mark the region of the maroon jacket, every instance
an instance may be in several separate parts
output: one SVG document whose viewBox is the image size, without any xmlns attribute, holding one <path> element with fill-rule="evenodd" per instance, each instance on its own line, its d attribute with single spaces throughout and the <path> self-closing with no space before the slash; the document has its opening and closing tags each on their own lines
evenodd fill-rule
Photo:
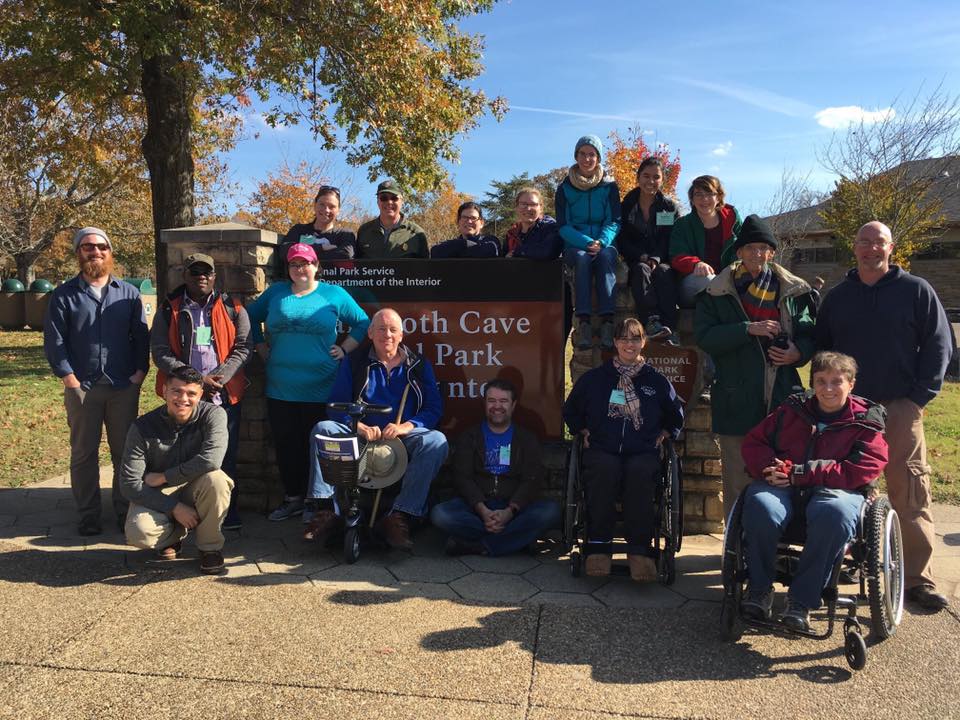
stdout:
<svg viewBox="0 0 960 720">
<path fill-rule="evenodd" d="M 883 406 L 852 394 L 841 416 L 819 431 L 816 404 L 811 394 L 799 393 L 791 396 L 748 433 L 742 446 L 742 454 L 748 474 L 755 479 L 763 479 L 763 469 L 774 464 L 776 459 L 792 461 L 794 467 L 790 475 L 793 484 L 801 486 L 820 486 L 854 491 L 875 482 L 888 461 L 888 447 L 883 435 L 886 412 Z"/>
</svg>

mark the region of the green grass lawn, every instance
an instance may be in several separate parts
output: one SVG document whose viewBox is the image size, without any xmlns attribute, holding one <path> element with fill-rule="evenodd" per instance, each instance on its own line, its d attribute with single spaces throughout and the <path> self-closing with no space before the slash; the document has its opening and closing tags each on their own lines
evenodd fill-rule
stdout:
<svg viewBox="0 0 960 720">
<path fill-rule="evenodd" d="M 42 333 L 33 331 L 0 331 L 0 486 L 19 486 L 43 480 L 69 471 L 69 437 L 63 400 L 63 389 L 60 380 L 53 376 L 43 353 Z M 155 407 L 160 401 L 153 392 L 155 369 L 151 368 L 140 399 L 141 412 Z M 101 462 L 109 462 L 109 453 L 104 436 L 100 451 Z"/>
</svg>

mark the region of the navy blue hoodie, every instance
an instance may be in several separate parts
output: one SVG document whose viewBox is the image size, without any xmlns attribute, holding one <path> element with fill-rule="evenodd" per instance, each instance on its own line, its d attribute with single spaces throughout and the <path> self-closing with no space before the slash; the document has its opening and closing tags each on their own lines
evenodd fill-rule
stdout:
<svg viewBox="0 0 960 720">
<path fill-rule="evenodd" d="M 845 279 L 825 296 L 820 307 L 816 327 L 816 345 L 818 350 L 831 350 L 851 355 L 859 365 L 855 392 L 878 403 L 906 397 L 922 408 L 935 397 L 941 388 L 955 345 L 950 325 L 942 305 L 928 282 L 892 264 L 886 275 L 873 285 L 863 284 L 856 269 L 849 270 Z"/>
</svg>

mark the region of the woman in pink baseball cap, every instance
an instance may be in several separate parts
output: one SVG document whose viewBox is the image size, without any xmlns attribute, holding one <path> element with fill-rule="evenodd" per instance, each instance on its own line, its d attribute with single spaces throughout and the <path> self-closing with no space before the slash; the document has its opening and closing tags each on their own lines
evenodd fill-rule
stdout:
<svg viewBox="0 0 960 720">
<path fill-rule="evenodd" d="M 284 501 L 268 516 L 272 520 L 283 520 L 303 513 L 305 492 L 309 475 L 309 432 L 316 423 L 326 418 L 325 406 L 340 360 L 365 337 L 369 321 L 367 315 L 344 289 L 318 280 L 319 262 L 312 246 L 296 242 L 286 252 L 289 280 L 275 282 L 247 308 L 252 328 L 252 337 L 266 365 L 267 384 L 266 389 L 268 417 L 285 494 Z M 337 344 L 338 324 L 350 329 L 347 337 Z"/>
</svg>

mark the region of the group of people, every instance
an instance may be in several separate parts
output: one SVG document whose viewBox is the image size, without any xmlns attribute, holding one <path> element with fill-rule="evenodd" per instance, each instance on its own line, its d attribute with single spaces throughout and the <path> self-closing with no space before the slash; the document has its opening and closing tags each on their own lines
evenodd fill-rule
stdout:
<svg viewBox="0 0 960 720">
<path fill-rule="evenodd" d="M 369 443 L 387 444 L 405 456 L 405 470 L 394 502 L 377 523 L 390 546 L 409 548 L 411 525 L 428 516 L 450 535 L 448 552 L 502 554 L 522 548 L 558 520 L 558 504 L 541 497 L 540 447 L 533 434 L 513 422 L 518 390 L 502 378 L 485 384 L 483 422 L 456 439 L 452 466 L 458 498 L 429 508 L 430 486 L 449 451 L 447 438 L 436 429 L 444 410 L 431 364 L 403 342 L 403 318 L 387 307 L 369 317 L 344 289 L 318 280 L 321 262 L 351 258 L 506 257 L 564 260 L 574 273 L 578 345 L 592 344 L 592 316 L 600 316 L 600 345 L 616 350 L 610 360 L 579 378 L 563 407 L 564 422 L 582 439 L 588 526 L 586 569 L 591 576 L 610 573 L 616 502 L 621 502 L 631 575 L 640 581 L 655 578 L 653 489 L 662 441 L 679 436 L 684 420 L 682 404 L 667 379 L 643 359 L 644 345 L 651 339 L 673 340 L 678 306 L 694 306 L 694 339 L 712 362 L 712 427 L 720 442 L 724 511 L 741 494 L 752 578 L 744 610 L 767 616 L 772 596 L 769 545 L 792 517 L 795 486 L 810 486 L 804 497 L 807 521 L 818 540 L 806 550 L 785 620 L 801 627 L 818 603 L 825 568 L 843 548 L 865 492 L 885 472 L 889 496 L 903 523 L 908 596 L 925 607 L 942 608 L 948 602 L 936 589 L 930 565 L 934 538 L 922 413 L 941 386 L 955 344 L 946 315 L 930 285 L 890 263 L 894 242 L 889 229 L 877 221 L 862 226 L 853 244 L 857 266 L 821 300 L 817 290 L 773 260 L 779 243 L 767 224 L 754 214 L 742 220 L 714 176 L 698 176 L 687 191 L 693 210 L 683 217 L 663 191 L 664 167 L 655 157 L 640 163 L 637 186 L 620 203 L 618 187 L 604 175 L 600 139 L 586 135 L 575 144 L 574 163 L 556 192 L 556 220 L 544 215 L 540 191 L 525 187 L 516 196 L 517 220 L 502 243 L 483 232 L 482 208 L 471 201 L 458 208 L 459 237 L 429 248 L 423 230 L 403 217 L 400 185 L 390 179 L 377 186 L 378 216 L 353 233 L 338 228 L 339 189 L 319 187 L 313 221 L 290 229 L 285 247 L 287 279 L 274 283 L 248 307 L 216 289 L 214 258 L 198 252 L 182 259 L 184 283 L 165 298 L 148 333 L 138 292 L 112 276 L 112 244 L 100 228 L 82 228 L 73 241 L 81 273 L 54 292 L 45 327 L 45 350 L 56 375 L 62 378 L 71 437 L 71 482 L 84 535 L 101 532 L 97 448 L 105 424 L 114 465 L 113 511 L 130 542 L 176 558 L 185 531 L 196 528 L 203 572 L 223 572 L 223 528 L 240 528 L 234 481 L 245 364 L 255 348 L 265 361 L 268 418 L 285 497 L 269 519 L 304 518 L 304 539 L 317 541 L 341 529 L 344 519 L 317 459 L 317 436 L 346 432 L 348 418 L 327 413 L 327 403 L 359 400 L 391 406 L 391 415 L 365 417 L 356 430 Z M 638 316 L 614 324 L 612 294 L 616 261 L 621 254 L 627 262 Z M 158 369 L 157 390 L 165 405 L 136 420 L 138 389 L 146 374 L 149 350 Z M 811 362 L 811 391 L 804 395 L 797 369 Z"/>
</svg>

